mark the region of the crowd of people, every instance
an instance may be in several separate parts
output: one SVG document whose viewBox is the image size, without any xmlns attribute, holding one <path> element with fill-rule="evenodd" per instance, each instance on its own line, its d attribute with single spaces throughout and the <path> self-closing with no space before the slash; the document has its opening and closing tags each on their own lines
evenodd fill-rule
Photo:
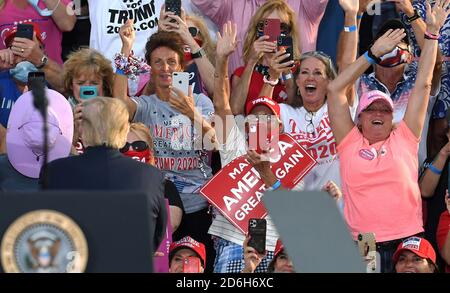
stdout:
<svg viewBox="0 0 450 293">
<path fill-rule="evenodd" d="M 180 14 L 167 10 L 163 0 L 92 0 L 72 2 L 68 0 L 0 0 L 0 191 L 36 191 L 41 188 L 59 190 L 139 190 L 147 193 L 155 249 L 160 245 L 167 225 L 172 233 L 168 259 L 169 272 L 262 273 L 296 272 L 294 266 L 271 218 L 267 215 L 266 252 L 262 253 L 249 245 L 250 237 L 237 228 L 222 211 L 214 207 L 200 192 L 218 170 L 244 155 L 268 190 L 284 188 L 272 168 L 266 152 L 250 147 L 250 123 L 257 123 L 257 131 L 264 126 L 270 140 L 282 133 L 290 135 L 317 163 L 293 189 L 299 191 L 324 190 L 335 200 L 355 244 L 360 233 L 374 233 L 382 273 L 397 272 L 429 273 L 450 272 L 450 199 L 448 193 L 450 142 L 450 48 L 450 0 L 341 0 L 337 1 L 319 0 L 183 0 Z M 33 105 L 31 78 L 44 73 L 47 99 L 48 162 L 43 169 L 45 148 L 41 132 L 44 121 Z M 174 86 L 174 73 L 185 73 L 189 81 L 188 91 Z M 272 40 L 265 29 L 268 20 L 276 20 L 278 39 Z M 30 24 L 33 31 L 32 39 L 18 35 L 20 24 Z M 278 43 L 290 39 L 290 47 Z"/>
</svg>

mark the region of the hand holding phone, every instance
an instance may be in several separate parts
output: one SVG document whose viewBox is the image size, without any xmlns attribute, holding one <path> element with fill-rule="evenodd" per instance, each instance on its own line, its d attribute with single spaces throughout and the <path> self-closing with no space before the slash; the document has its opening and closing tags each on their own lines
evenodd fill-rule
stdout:
<svg viewBox="0 0 450 293">
<path fill-rule="evenodd" d="M 201 262 L 199 258 L 197 257 L 188 257 L 183 259 L 183 273 L 201 273 Z"/>
<path fill-rule="evenodd" d="M 250 237 L 250 238 L 247 245 L 253 248 L 260 254 L 265 254 L 266 248 L 266 237 L 267 223 L 265 219 L 263 219 L 251 218 L 250 220 L 249 218 L 248 233 Z"/>
<path fill-rule="evenodd" d="M 29 24 L 18 24 L 17 27 L 17 31 L 15 37 L 26 38 L 32 40 L 33 40 L 34 29 L 33 25 Z"/>
</svg>

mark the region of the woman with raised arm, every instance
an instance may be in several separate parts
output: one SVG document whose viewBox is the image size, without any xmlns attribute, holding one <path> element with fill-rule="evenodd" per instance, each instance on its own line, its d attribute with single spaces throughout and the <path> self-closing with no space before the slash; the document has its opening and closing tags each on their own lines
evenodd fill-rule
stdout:
<svg viewBox="0 0 450 293">
<path fill-rule="evenodd" d="M 360 232 L 375 232 L 377 249 L 381 256 L 381 272 L 392 271 L 392 256 L 398 244 L 407 237 L 423 233 L 422 205 L 418 181 L 418 147 L 426 113 L 430 91 L 433 70 L 436 59 L 438 33 L 449 12 L 449 0 L 437 0 L 433 8 L 427 6 L 427 29 L 425 35 L 425 41 L 415 86 L 409 100 L 405 116 L 399 125 L 393 126 L 393 105 L 390 96 L 378 91 L 369 91 L 360 98 L 355 120 L 356 124 L 352 121 L 346 97 L 347 88 L 374 63 L 377 58 L 389 52 L 405 37 L 404 30 L 388 30 L 369 50 L 341 73 L 328 87 L 328 106 L 331 125 L 337 144 L 337 148 L 341 163 L 340 164 L 345 205 L 344 214 L 355 241 Z"/>
</svg>

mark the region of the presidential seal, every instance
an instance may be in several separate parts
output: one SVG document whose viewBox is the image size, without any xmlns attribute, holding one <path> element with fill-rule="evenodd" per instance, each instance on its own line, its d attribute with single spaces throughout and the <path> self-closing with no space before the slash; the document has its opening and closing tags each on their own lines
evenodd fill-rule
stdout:
<svg viewBox="0 0 450 293">
<path fill-rule="evenodd" d="M 0 257 L 3 270 L 8 273 L 79 273 L 84 272 L 87 264 L 88 256 L 88 249 L 86 240 L 81 229 L 73 220 L 62 213 L 50 210 L 36 210 L 28 213 L 20 217 L 9 226 L 5 233 L 1 243 Z"/>
</svg>

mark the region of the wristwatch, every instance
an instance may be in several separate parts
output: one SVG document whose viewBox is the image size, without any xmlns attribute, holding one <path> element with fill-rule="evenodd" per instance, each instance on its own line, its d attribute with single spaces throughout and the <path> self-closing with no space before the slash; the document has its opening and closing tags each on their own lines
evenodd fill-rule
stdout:
<svg viewBox="0 0 450 293">
<path fill-rule="evenodd" d="M 196 52 L 191 54 L 191 55 L 193 59 L 200 58 L 207 55 L 206 54 L 206 53 L 204 49 L 202 48 Z"/>
<path fill-rule="evenodd" d="M 41 59 L 41 64 L 37 65 L 36 67 L 37 69 L 41 69 L 46 65 L 48 61 L 48 57 L 44 54 L 42 58 Z"/>
<path fill-rule="evenodd" d="M 410 17 L 407 17 L 406 19 L 408 23 L 410 23 L 419 18 L 420 18 L 420 15 L 419 15 L 417 10 L 415 8 L 414 11 L 414 15 Z"/>
</svg>

